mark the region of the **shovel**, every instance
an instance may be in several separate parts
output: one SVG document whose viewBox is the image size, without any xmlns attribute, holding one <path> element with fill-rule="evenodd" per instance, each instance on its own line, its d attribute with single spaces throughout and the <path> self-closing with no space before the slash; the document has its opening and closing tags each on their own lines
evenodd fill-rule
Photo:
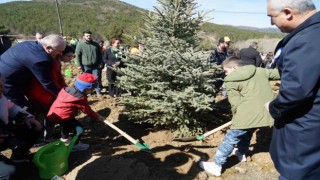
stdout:
<svg viewBox="0 0 320 180">
<path fill-rule="evenodd" d="M 173 140 L 175 141 L 184 142 L 188 142 L 201 140 L 210 135 L 214 133 L 227 127 L 231 125 L 231 121 L 228 122 L 212 130 L 200 135 L 196 136 L 181 138 L 177 138 Z"/>
<path fill-rule="evenodd" d="M 140 141 L 134 139 L 123 131 L 117 127 L 107 120 L 105 120 L 104 123 L 111 127 L 111 128 L 115 130 L 123 136 L 132 143 L 136 146 L 140 148 L 140 150 L 147 152 L 152 153 L 150 150 L 150 146 L 147 144 L 143 143 L 143 144 L 139 142 Z"/>
</svg>

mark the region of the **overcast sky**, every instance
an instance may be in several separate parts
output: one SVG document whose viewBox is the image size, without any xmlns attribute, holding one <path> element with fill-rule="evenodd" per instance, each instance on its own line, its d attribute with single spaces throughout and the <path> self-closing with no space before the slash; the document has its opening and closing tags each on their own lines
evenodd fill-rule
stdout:
<svg viewBox="0 0 320 180">
<path fill-rule="evenodd" d="M 270 23 L 270 19 L 267 15 L 267 0 L 195 0 L 199 6 L 198 11 L 204 11 L 206 12 L 210 10 L 215 10 L 207 15 L 214 19 L 210 21 L 217 24 L 223 24 L 239 26 L 264 27 L 272 27 Z M 120 0 L 122 1 L 136 6 L 145 9 L 149 10 L 153 10 L 153 6 L 157 6 L 157 0 Z M 320 0 L 313 0 L 315 3 L 318 10 L 320 9 Z M 0 3 L 8 2 L 13 0 L 0 0 Z"/>
</svg>

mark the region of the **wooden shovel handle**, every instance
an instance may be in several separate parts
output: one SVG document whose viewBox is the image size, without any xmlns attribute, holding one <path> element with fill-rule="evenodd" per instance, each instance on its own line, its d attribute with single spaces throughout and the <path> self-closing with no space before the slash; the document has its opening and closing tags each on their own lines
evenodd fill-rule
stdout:
<svg viewBox="0 0 320 180">
<path fill-rule="evenodd" d="M 123 131 L 117 127 L 107 120 L 105 120 L 104 123 L 111 127 L 111 128 L 115 130 L 131 142 L 131 143 L 135 144 L 139 142 L 139 141 L 134 139 Z"/>
<path fill-rule="evenodd" d="M 223 129 L 231 125 L 231 121 L 228 122 L 214 129 L 203 134 L 204 137 L 206 137 L 216 132 L 221 130 L 222 129 Z"/>
</svg>

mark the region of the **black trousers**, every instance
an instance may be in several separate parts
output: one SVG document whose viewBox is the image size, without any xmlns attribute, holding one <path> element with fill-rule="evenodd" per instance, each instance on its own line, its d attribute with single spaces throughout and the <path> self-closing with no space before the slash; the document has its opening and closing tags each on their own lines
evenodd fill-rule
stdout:
<svg viewBox="0 0 320 180">
<path fill-rule="evenodd" d="M 74 119 L 69 120 L 61 123 L 59 124 L 62 126 L 61 137 L 64 138 L 68 138 L 70 132 L 73 132 L 73 135 L 76 135 L 76 127 L 79 126 L 82 128 L 83 128 L 83 126 L 79 121 L 74 118 Z M 76 143 L 76 145 L 79 141 L 81 137 L 81 135 L 79 135 L 79 137 Z"/>
<path fill-rule="evenodd" d="M 113 97 L 113 96 L 120 97 L 122 93 L 122 89 L 114 84 L 117 82 L 115 82 L 118 75 L 113 69 L 109 68 L 107 68 L 107 73 L 108 87 L 109 95 Z"/>
<path fill-rule="evenodd" d="M 1 149 L 6 149 L 8 148 L 12 150 L 11 160 L 12 159 L 17 159 L 15 160 L 22 159 L 28 159 L 29 157 L 29 149 L 32 147 L 43 132 L 44 131 L 37 131 L 33 128 L 29 128 L 26 124 L 22 124 L 20 125 L 12 125 L 11 131 L 9 131 L 15 135 L 13 136 L 8 136 L 1 145 Z"/>
<path fill-rule="evenodd" d="M 22 162 L 16 163 L 4 156 L 0 154 L 0 180 L 16 180 L 31 179 L 35 179 L 36 175 L 35 172 L 37 172 L 37 168 L 30 162 Z"/>
</svg>

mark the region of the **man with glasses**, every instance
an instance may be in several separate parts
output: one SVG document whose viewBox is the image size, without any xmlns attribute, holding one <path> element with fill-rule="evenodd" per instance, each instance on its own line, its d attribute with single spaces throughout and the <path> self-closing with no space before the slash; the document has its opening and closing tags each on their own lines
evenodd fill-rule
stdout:
<svg viewBox="0 0 320 180">
<path fill-rule="evenodd" d="M 231 41 L 229 37 L 225 36 L 226 37 L 222 37 L 219 39 L 217 47 L 211 52 L 209 58 L 207 59 L 207 63 L 217 63 L 215 64 L 219 65 L 228 57 L 227 50 Z"/>
<path fill-rule="evenodd" d="M 270 149 L 270 153 L 275 166 L 280 174 L 279 179 L 312 180 L 320 178 L 320 142 L 318 139 L 320 135 L 320 60 L 319 56 L 320 48 L 319 44 L 320 40 L 320 12 L 317 12 L 314 3 L 310 0 L 268 0 L 268 16 L 271 17 L 271 24 L 275 25 L 283 32 L 289 34 L 278 43 L 275 51 L 278 55 L 276 61 L 281 78 L 281 85 L 277 98 L 264 106 L 268 109 L 275 121 Z"/>
<path fill-rule="evenodd" d="M 24 92 L 30 82 L 35 76 L 38 80 L 47 91 L 51 92 L 55 96 L 59 93 L 60 89 L 53 83 L 52 78 L 50 73 L 52 68 L 52 64 L 53 60 L 62 55 L 62 53 L 66 46 L 66 42 L 61 36 L 57 35 L 49 35 L 38 41 L 26 41 L 18 44 L 8 49 L 5 53 L 1 55 L 0 60 L 0 72 L 4 81 L 5 89 L 6 90 L 4 94 L 8 99 L 17 105 L 21 107 L 29 107 L 29 103 L 25 96 Z"/>
</svg>

